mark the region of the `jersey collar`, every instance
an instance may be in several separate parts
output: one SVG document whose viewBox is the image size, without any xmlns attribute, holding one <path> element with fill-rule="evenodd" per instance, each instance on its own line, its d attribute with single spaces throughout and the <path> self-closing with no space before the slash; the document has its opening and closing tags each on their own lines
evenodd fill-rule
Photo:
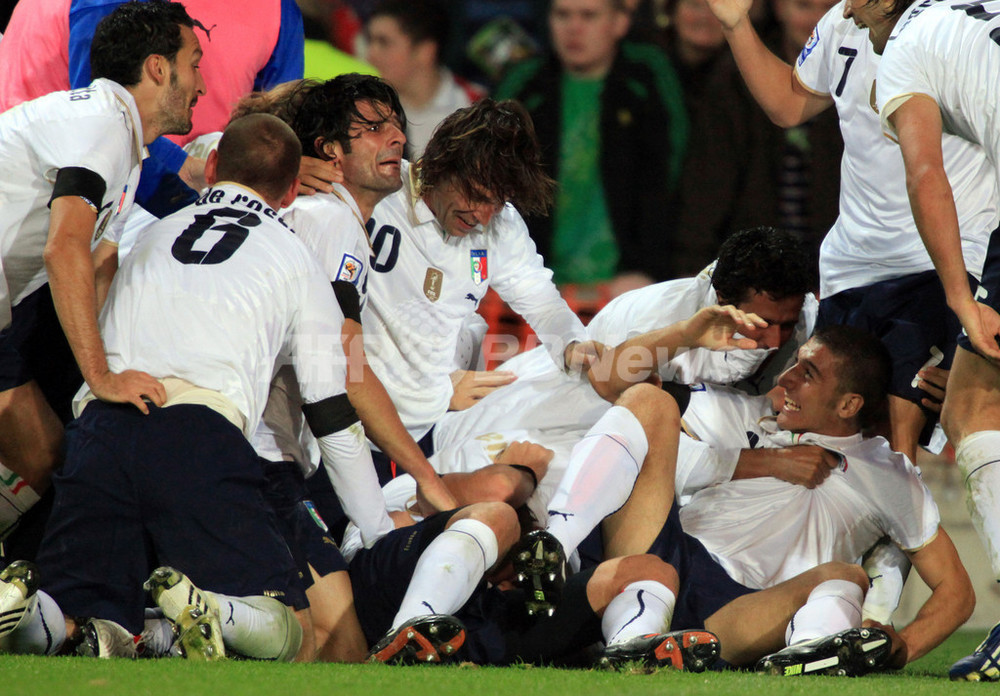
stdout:
<svg viewBox="0 0 1000 696">
<path fill-rule="evenodd" d="M 411 163 L 407 163 L 408 168 L 404 179 L 409 207 L 408 211 L 409 222 L 415 227 L 428 224 L 432 224 L 442 239 L 447 241 L 448 236 L 420 194 L 420 189 L 416 166 Z"/>
<path fill-rule="evenodd" d="M 104 78 L 97 78 L 95 82 L 112 92 L 125 113 L 133 135 L 132 166 L 138 165 L 148 154 L 144 142 L 141 119 L 134 98 L 130 92 L 118 83 Z"/>
</svg>

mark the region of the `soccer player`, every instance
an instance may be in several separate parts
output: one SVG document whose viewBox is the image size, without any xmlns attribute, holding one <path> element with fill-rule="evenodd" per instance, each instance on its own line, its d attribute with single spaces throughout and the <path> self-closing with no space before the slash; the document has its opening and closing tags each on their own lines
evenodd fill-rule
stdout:
<svg viewBox="0 0 1000 696">
<path fill-rule="evenodd" d="M 886 625 L 875 625 L 892 639 L 890 666 L 898 667 L 925 654 L 958 628 L 970 615 L 975 599 L 970 582 L 950 539 L 940 526 L 936 505 L 911 464 L 880 438 L 863 438 L 861 430 L 884 401 L 890 372 L 889 359 L 879 341 L 852 328 L 834 326 L 821 330 L 800 349 L 797 362 L 778 379 L 785 396 L 777 418 L 771 417 L 771 401 L 762 396 L 695 394 L 684 416 L 685 423 L 700 413 L 699 423 L 717 423 L 715 430 L 702 426 L 697 435 L 727 443 L 749 437 L 765 448 L 783 447 L 793 442 L 808 442 L 830 451 L 840 463 L 821 487 L 809 488 L 766 477 L 720 483 L 696 493 L 678 515 L 685 532 L 697 538 L 741 586 L 758 589 L 772 587 L 829 561 L 856 562 L 874 543 L 886 535 L 905 552 L 932 592 L 915 620 L 898 632 Z M 624 394 L 617 407 L 608 412 L 582 442 L 553 502 L 546 531 L 568 550 L 581 546 L 583 558 L 601 559 L 601 545 L 586 536 L 603 515 L 614 511 L 627 500 L 634 515 L 616 514 L 613 525 L 602 524 L 603 549 L 632 534 L 633 525 L 656 506 L 673 504 L 676 431 L 681 422 L 676 403 L 649 385 L 636 385 Z M 648 550 L 672 563 L 669 524 Z M 848 602 L 860 623 L 863 591 L 834 589 L 832 594 Z M 811 662 L 818 653 L 793 651 L 793 658 Z M 629 485 L 653 469 L 663 470 L 640 485 Z M 704 627 L 722 637 L 724 626 L 708 621 Z M 727 656 L 727 641 L 722 639 L 724 660 L 741 664 Z M 829 649 L 829 645 L 815 645 L 817 652 Z"/>
<path fill-rule="evenodd" d="M 551 201 L 553 182 L 544 174 L 531 120 L 520 104 L 486 99 L 454 113 L 439 126 L 419 162 L 402 167 L 403 189 L 378 203 L 371 219 L 372 260 L 367 303 L 363 313 L 366 347 L 373 369 L 385 385 L 409 431 L 419 442 L 446 412 L 454 391 L 451 379 L 458 336 L 465 320 L 474 312 L 489 286 L 528 320 L 557 366 L 588 367 L 596 351 L 578 318 L 563 301 L 535 249 L 519 212 L 545 213 Z"/>
<path fill-rule="evenodd" d="M 150 375 L 134 369 L 110 370 L 98 329 L 92 247 L 110 226 L 121 224 L 131 207 L 146 145 L 162 134 L 186 134 L 191 128 L 192 109 L 205 88 L 198 66 L 203 51 L 192 29 L 193 22 L 180 3 L 136 2 L 121 5 L 98 26 L 92 47 L 93 83 L 80 90 L 55 93 L 18 106 L 0 115 L 0 174 L 5 182 L 0 195 L 4 215 L 0 227 L 2 282 L 0 290 L 0 440 L 0 460 L 38 493 L 44 491 L 59 459 L 64 435 L 59 418 L 69 420 L 69 401 L 81 382 L 79 373 L 62 377 L 67 382 L 53 386 L 62 392 L 46 396 L 35 380 L 74 360 L 95 397 L 106 401 L 131 404 L 143 413 L 149 412 L 148 400 L 159 406 L 165 398 L 163 387 Z M 0 531 L 17 519 L 0 519 Z"/>
<path fill-rule="evenodd" d="M 517 437 L 537 440 L 556 451 L 548 479 L 541 483 L 540 494 L 551 495 L 565 467 L 569 451 L 627 386 L 656 375 L 667 382 L 737 384 L 755 394 L 772 389 L 774 380 L 811 333 L 817 304 L 809 289 L 815 285 L 815 272 L 802 241 L 790 234 L 768 228 L 757 228 L 733 234 L 720 248 L 718 260 L 695 278 L 671 281 L 629 292 L 613 301 L 593 318 L 587 330 L 591 339 L 615 348 L 590 371 L 589 380 L 563 373 L 539 347 L 513 358 L 503 365 L 519 377 L 516 382 L 485 397 L 481 403 L 465 411 L 447 413 L 434 429 L 435 449 L 452 449 L 487 434 L 531 431 Z M 744 335 L 757 342 L 757 348 L 722 353 L 701 349 L 671 351 L 657 344 L 661 331 L 717 303 L 728 303 L 767 320 L 767 327 L 743 327 Z M 436 466 L 447 466 L 449 461 L 439 457 Z M 681 399 L 688 389 L 684 386 L 676 392 Z M 544 513 L 547 498 L 539 504 Z"/>
<path fill-rule="evenodd" d="M 867 26 L 875 52 L 885 51 L 878 73 L 877 102 L 886 132 L 897 138 L 905 165 L 905 180 L 918 229 L 938 272 L 950 309 L 957 315 L 964 329 L 952 368 L 942 414 L 942 425 L 956 449 L 956 463 L 966 479 L 971 516 L 983 541 L 995 572 L 1000 579 L 1000 507 L 995 496 L 1000 483 L 996 452 L 1000 444 L 1000 380 L 998 336 L 1000 321 L 997 311 L 1000 236 L 993 231 L 979 287 L 973 293 L 965 279 L 973 269 L 960 253 L 961 208 L 956 209 L 961 183 L 947 167 L 942 142 L 954 137 L 985 150 L 992 173 L 1000 166 L 1000 127 L 995 108 L 1000 95 L 993 77 L 1000 68 L 1000 6 L 993 2 L 914 4 L 881 0 L 865 5 L 848 4 L 846 12 L 857 24 Z M 1000 629 L 998 625 L 972 655 L 957 662 L 949 672 L 953 679 L 1000 681 Z M 995 191 L 980 202 L 984 213 L 997 204 Z"/>
<path fill-rule="evenodd" d="M 820 248 L 820 311 L 818 324 L 848 324 L 874 332 L 887 344 L 893 357 L 894 371 L 890 400 L 891 444 L 913 461 L 926 422 L 936 417 L 925 409 L 933 404 L 924 389 L 922 367 L 932 359 L 947 367 L 954 352 L 957 325 L 947 307 L 931 261 L 918 238 L 904 183 L 903 161 L 894 145 L 884 137 L 872 103 L 879 53 L 873 49 L 864 26 L 847 15 L 860 3 L 854 0 L 838 3 L 822 18 L 792 67 L 769 51 L 761 41 L 749 18 L 750 0 L 709 0 L 710 7 L 723 24 L 725 35 L 749 89 L 773 122 L 785 128 L 801 124 L 832 105 L 838 110 L 844 143 L 841 176 L 840 214 Z M 943 145 L 944 165 L 953 182 L 961 232 L 961 250 L 969 273 L 978 278 L 990 232 L 997 224 L 996 176 L 979 145 L 948 135 Z"/>
<path fill-rule="evenodd" d="M 405 116 L 394 89 L 377 77 L 350 73 L 320 84 L 302 84 L 281 100 L 295 103 L 288 109 L 287 120 L 299 138 L 306 155 L 334 163 L 343 175 L 343 184 L 334 184 L 334 193 L 298 198 L 284 217 L 319 259 L 334 287 L 345 314 L 343 344 L 348 360 L 347 390 L 370 439 L 391 459 L 420 482 L 422 496 L 438 511 L 458 506 L 402 423 L 385 388 L 368 365 L 364 351 L 361 312 L 367 303 L 372 247 L 369 239 L 370 219 L 376 203 L 400 189 Z M 282 420 L 279 400 L 265 412 L 265 421 Z M 282 451 L 271 453 L 274 460 L 289 452 L 287 434 Z M 278 382 L 287 381 L 288 373 L 279 373 Z"/>
<path fill-rule="evenodd" d="M 77 407 L 82 412 L 67 434 L 67 462 L 57 482 L 55 506 L 38 561 L 44 590 L 67 615 L 98 618 L 134 635 L 143 627 L 143 578 L 153 564 L 176 567 L 154 575 L 147 583 L 169 619 L 184 625 L 190 613 L 176 601 L 159 600 L 174 588 L 195 584 L 230 598 L 267 596 L 281 600 L 257 607 L 272 616 L 262 635 L 250 635 L 251 651 L 242 643 L 234 650 L 256 657 L 291 659 L 299 649 L 300 623 L 281 619 L 306 606 L 290 556 L 260 499 L 263 469 L 247 439 L 260 419 L 270 379 L 279 356 L 295 366 L 305 414 L 346 512 L 359 527 L 365 545 L 371 545 L 392 528 L 373 471 L 363 430 L 344 390 L 345 362 L 340 340 L 343 317 L 328 279 L 309 251 L 280 220 L 276 211 L 295 197 L 301 148 L 291 128 L 272 116 L 256 114 L 231 123 L 206 167 L 213 186 L 198 202 L 151 228 L 122 265 L 101 317 L 111 367 L 136 366 L 158 377 L 168 398 L 144 416 L 130 408 L 100 401 L 88 390 Z M 31 619 L 33 594 L 7 592 L 4 597 Z M 199 616 L 208 616 L 210 636 L 219 636 L 219 617 L 210 602 Z M 232 601 L 236 626 L 248 624 Z M 305 640 L 300 657 L 311 658 L 309 640 Z"/>
</svg>

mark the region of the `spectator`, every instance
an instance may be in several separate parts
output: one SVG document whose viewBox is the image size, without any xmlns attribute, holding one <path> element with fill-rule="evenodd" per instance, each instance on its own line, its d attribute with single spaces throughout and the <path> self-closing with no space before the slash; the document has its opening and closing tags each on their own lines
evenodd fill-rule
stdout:
<svg viewBox="0 0 1000 696">
<path fill-rule="evenodd" d="M 550 59 L 534 59 L 515 67 L 497 90 L 498 98 L 518 98 L 533 116 L 547 169 L 560 185 L 552 219 L 528 218 L 530 232 L 558 283 L 592 283 L 616 280 L 618 284 L 636 286 L 673 275 L 670 257 L 672 218 L 666 206 L 678 174 L 687 134 L 687 123 L 679 81 L 665 56 L 657 47 L 624 41 L 630 20 L 621 0 L 553 0 L 549 16 L 554 52 Z"/>
<path fill-rule="evenodd" d="M 442 52 L 449 35 L 449 18 L 444 6 L 439 0 L 383 0 L 375 8 L 367 24 L 368 58 L 385 80 L 396 89 L 407 116 L 406 134 L 408 159 L 415 161 L 419 159 L 437 125 L 455 110 L 469 106 L 486 95 L 483 88 L 457 76 L 441 63 Z"/>
<path fill-rule="evenodd" d="M 746 226 L 763 224 L 794 232 L 808 242 L 817 258 L 819 245 L 838 215 L 840 183 L 839 164 L 844 149 L 836 112 L 827 111 L 795 127 L 783 128 L 772 123 L 747 89 L 734 60 L 727 56 L 712 76 L 703 96 L 705 107 L 692 124 L 692 144 L 686 160 L 680 186 L 680 216 L 678 222 L 678 239 L 684 242 L 676 251 L 676 268 L 685 275 L 694 275 L 713 258 L 720 243 L 731 233 Z M 774 8 L 778 21 L 777 30 L 764 36 L 765 45 L 789 63 L 793 63 L 819 19 L 835 4 L 835 0 L 775 0 Z"/>
</svg>

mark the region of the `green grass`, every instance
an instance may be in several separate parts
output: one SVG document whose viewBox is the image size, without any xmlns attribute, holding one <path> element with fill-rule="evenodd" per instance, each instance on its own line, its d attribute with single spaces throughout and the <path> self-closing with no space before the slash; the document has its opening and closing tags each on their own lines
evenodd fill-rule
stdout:
<svg viewBox="0 0 1000 696">
<path fill-rule="evenodd" d="M 299 665 L 241 662 L 206 664 L 171 660 L 126 662 L 84 659 L 0 656 L 0 693 L 5 695 L 142 696 L 180 696 L 188 694 L 243 694 L 275 696 L 448 696 L 459 693 L 468 696 L 609 696 L 622 693 L 631 696 L 682 696 L 691 695 L 738 696 L 745 694 L 807 694 L 811 696 L 932 696 L 949 693 L 996 693 L 996 686 L 949 682 L 946 675 L 951 662 L 971 652 L 982 638 L 978 632 L 961 631 L 932 653 L 900 672 L 855 679 L 820 677 L 783 679 L 748 673 L 686 674 L 663 669 L 653 675 L 525 667 L 497 668 L 421 666 L 404 668 L 375 665 Z"/>
</svg>

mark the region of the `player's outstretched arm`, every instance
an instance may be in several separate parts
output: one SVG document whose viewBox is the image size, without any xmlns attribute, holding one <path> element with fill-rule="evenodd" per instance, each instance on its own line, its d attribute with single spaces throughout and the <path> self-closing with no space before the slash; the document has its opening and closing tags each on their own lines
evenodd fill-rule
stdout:
<svg viewBox="0 0 1000 696">
<path fill-rule="evenodd" d="M 767 323 L 754 314 L 747 314 L 731 306 L 715 306 L 702 308 L 691 318 L 632 338 L 613 348 L 606 348 L 587 374 L 591 384 L 601 397 L 613 403 L 628 387 L 641 382 L 658 380 L 659 365 L 671 359 L 681 348 L 704 348 L 712 350 L 752 349 L 757 347 L 756 341 L 734 336 L 742 329 L 766 328 Z"/>
<path fill-rule="evenodd" d="M 342 339 L 348 366 L 347 377 L 347 394 L 358 415 L 368 437 L 389 457 L 416 480 L 423 498 L 438 511 L 450 510 L 458 507 L 458 503 L 436 472 L 403 424 L 389 395 L 367 361 L 364 351 L 361 324 L 351 319 L 345 319 L 342 329 Z"/>
<path fill-rule="evenodd" d="M 722 24 L 725 36 L 743 78 L 755 99 L 775 124 L 784 128 L 795 126 L 808 120 L 832 104 L 831 98 L 818 95 L 805 89 L 795 76 L 790 65 L 770 51 L 761 40 L 751 22 L 748 14 L 753 0 L 708 0 L 709 7 Z"/>
<path fill-rule="evenodd" d="M 96 221 L 96 214 L 88 202 L 78 196 L 62 196 L 52 201 L 49 233 L 44 252 L 44 261 L 48 272 L 53 301 L 62 327 L 85 380 L 97 398 L 107 401 L 133 404 L 144 413 L 149 413 L 144 397 L 161 407 L 166 398 L 165 390 L 158 380 L 143 372 L 127 370 L 119 374 L 110 372 L 97 322 L 97 295 L 94 267 L 90 249 L 90 241 Z"/>
<path fill-rule="evenodd" d="M 941 279 L 949 306 L 957 315 L 976 350 L 993 361 L 1000 360 L 1000 349 L 995 338 L 1000 330 L 1000 316 L 991 308 L 975 301 L 971 291 L 962 252 L 958 219 L 952 190 L 943 165 L 942 138 L 943 127 L 939 106 L 927 95 L 915 95 L 893 110 L 888 118 L 898 137 L 904 162 L 908 194 L 913 214 L 919 233 Z"/>
<path fill-rule="evenodd" d="M 889 666 L 899 668 L 921 657 L 940 644 L 964 623 L 971 615 L 975 605 L 975 593 L 968 575 L 953 543 L 943 528 L 939 528 L 937 535 L 929 544 L 915 552 L 907 554 L 920 576 L 932 591 L 931 595 L 922 606 L 913 621 L 897 633 L 889 627 L 867 621 L 865 625 L 875 625 L 886 629 L 893 638 L 893 651 Z"/>
</svg>

